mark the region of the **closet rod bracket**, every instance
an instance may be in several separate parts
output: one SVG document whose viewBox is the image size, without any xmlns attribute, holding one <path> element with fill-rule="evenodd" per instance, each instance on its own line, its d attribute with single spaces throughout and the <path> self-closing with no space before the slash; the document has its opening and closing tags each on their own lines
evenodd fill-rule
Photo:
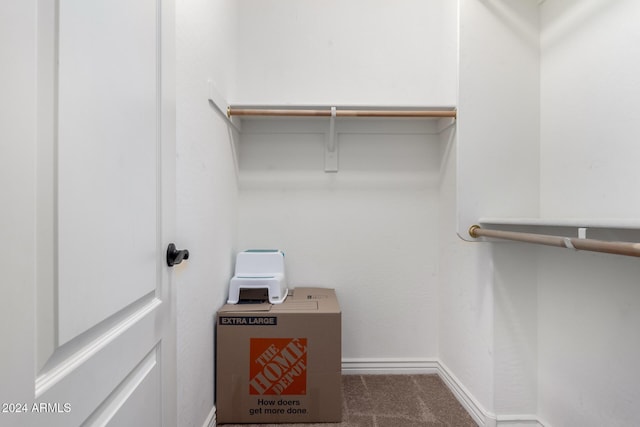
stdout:
<svg viewBox="0 0 640 427">
<path fill-rule="evenodd" d="M 337 110 L 336 107 L 331 107 L 331 113 L 328 134 L 325 139 L 326 142 L 325 147 L 325 172 L 330 173 L 338 172 L 338 140 L 335 128 L 335 122 L 337 114 Z"/>
</svg>

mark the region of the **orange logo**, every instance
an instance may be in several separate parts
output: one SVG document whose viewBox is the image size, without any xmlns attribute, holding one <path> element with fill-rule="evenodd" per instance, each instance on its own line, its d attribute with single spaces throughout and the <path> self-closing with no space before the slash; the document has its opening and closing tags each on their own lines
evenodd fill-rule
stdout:
<svg viewBox="0 0 640 427">
<path fill-rule="evenodd" d="M 307 338 L 250 338 L 250 372 L 249 391 L 250 395 L 306 395 Z"/>
</svg>

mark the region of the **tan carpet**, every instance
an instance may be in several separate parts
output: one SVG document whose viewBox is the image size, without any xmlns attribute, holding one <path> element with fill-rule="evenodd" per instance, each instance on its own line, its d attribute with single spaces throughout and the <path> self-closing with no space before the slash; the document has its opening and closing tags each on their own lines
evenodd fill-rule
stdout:
<svg viewBox="0 0 640 427">
<path fill-rule="evenodd" d="M 293 424 L 225 424 L 226 427 L 236 426 L 241 427 L 255 426 L 300 427 L 305 426 L 312 427 L 448 427 L 476 427 L 477 425 L 459 403 L 437 375 L 344 375 L 342 379 L 343 393 L 343 423 Z"/>
</svg>

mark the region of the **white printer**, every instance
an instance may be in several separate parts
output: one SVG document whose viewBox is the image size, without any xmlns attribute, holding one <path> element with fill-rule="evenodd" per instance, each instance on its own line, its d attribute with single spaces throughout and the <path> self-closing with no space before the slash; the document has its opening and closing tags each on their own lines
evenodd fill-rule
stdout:
<svg viewBox="0 0 640 427">
<path fill-rule="evenodd" d="M 283 302 L 287 295 L 288 291 L 284 265 L 284 253 L 276 249 L 250 249 L 237 254 L 234 276 L 230 281 L 229 290 L 228 304 L 236 304 L 239 302 L 241 289 L 268 289 L 268 294 L 269 302 L 273 304 L 279 304 Z"/>
</svg>

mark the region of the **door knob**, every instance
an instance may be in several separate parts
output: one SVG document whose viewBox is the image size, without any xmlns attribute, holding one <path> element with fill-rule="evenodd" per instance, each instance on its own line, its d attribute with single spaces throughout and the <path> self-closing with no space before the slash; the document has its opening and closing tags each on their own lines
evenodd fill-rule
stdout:
<svg viewBox="0 0 640 427">
<path fill-rule="evenodd" d="M 186 250 L 180 250 L 176 249 L 175 243 L 170 243 L 168 246 L 166 256 L 167 266 L 171 267 L 177 264 L 179 264 L 184 260 L 189 259 L 189 251 L 185 249 Z"/>
</svg>

